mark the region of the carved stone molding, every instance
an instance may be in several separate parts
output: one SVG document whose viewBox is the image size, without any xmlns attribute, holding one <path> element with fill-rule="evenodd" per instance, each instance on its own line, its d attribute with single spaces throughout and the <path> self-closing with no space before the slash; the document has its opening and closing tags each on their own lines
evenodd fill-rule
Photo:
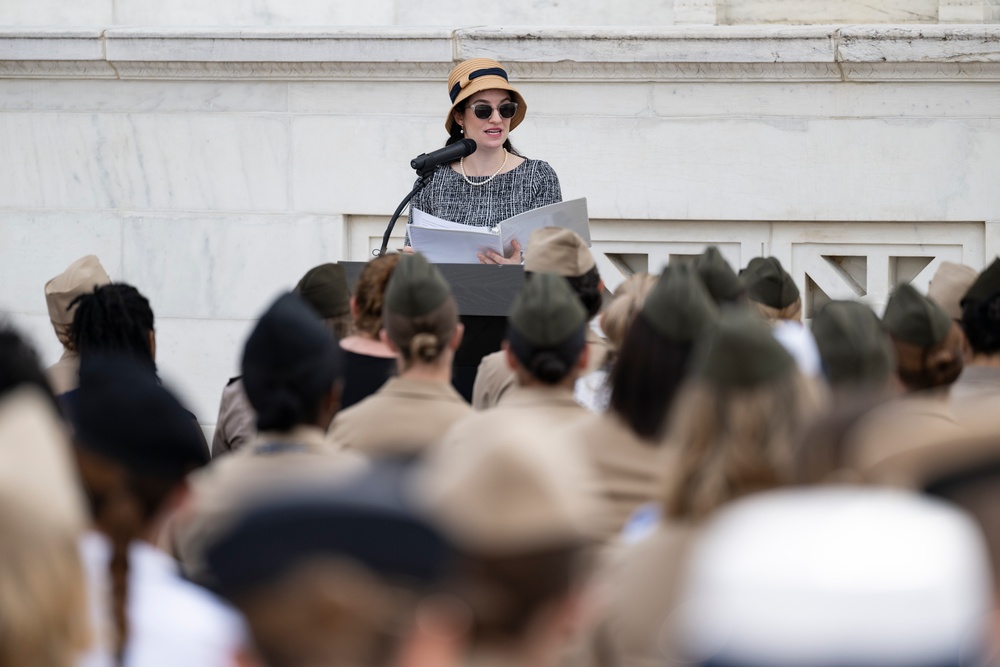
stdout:
<svg viewBox="0 0 1000 667">
<path fill-rule="evenodd" d="M 108 30 L 60 34 L 10 30 L 0 31 L 0 76 L 11 78 L 82 78 L 262 80 L 442 80 L 457 60 L 478 56 L 495 57 L 508 65 L 514 79 L 548 81 L 630 81 L 653 82 L 688 81 L 996 81 L 1000 76 L 1000 26 L 854 26 L 839 28 L 809 26 L 749 26 L 745 27 L 677 26 L 663 29 L 607 28 L 596 30 L 469 29 L 420 32 L 387 29 L 386 36 L 365 32 L 267 31 Z"/>
</svg>

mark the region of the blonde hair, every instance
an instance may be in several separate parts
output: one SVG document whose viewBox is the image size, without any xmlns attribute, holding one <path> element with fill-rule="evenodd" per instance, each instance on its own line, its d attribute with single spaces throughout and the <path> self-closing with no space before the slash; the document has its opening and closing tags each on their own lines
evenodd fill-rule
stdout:
<svg viewBox="0 0 1000 667">
<path fill-rule="evenodd" d="M 822 388 L 814 381 L 805 377 L 796 370 L 766 385 L 750 388 L 717 387 L 698 379 L 690 381 L 682 388 L 671 414 L 672 419 L 667 436 L 667 446 L 675 449 L 667 479 L 664 509 L 667 517 L 678 520 L 701 520 L 722 505 L 746 494 L 792 483 L 795 469 L 796 445 L 802 432 L 818 414 L 823 401 Z"/>
<path fill-rule="evenodd" d="M 767 321 L 771 323 L 784 320 L 802 322 L 802 302 L 800 297 L 792 303 L 781 309 L 776 308 L 751 300 L 752 304 L 760 315 Z"/>
<path fill-rule="evenodd" d="M 2 495 L 0 503 L 0 571 L 3 575 L 3 583 L 0 587 L 0 667 L 69 667 L 77 662 L 80 653 L 90 646 L 90 632 L 84 575 L 77 546 L 75 533 L 35 515 L 28 507 Z"/>
<path fill-rule="evenodd" d="M 615 291 L 612 299 L 605 312 L 601 321 L 601 326 L 608 340 L 615 349 L 619 349 L 629 327 L 642 308 L 646 298 L 656 282 L 656 277 L 648 273 L 636 273 L 625 280 Z"/>
</svg>

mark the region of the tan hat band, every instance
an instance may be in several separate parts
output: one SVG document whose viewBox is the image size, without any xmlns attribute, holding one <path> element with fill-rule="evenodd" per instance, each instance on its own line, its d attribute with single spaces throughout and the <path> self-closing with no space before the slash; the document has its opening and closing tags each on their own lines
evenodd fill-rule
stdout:
<svg viewBox="0 0 1000 667">
<path fill-rule="evenodd" d="M 505 81 L 509 81 L 506 71 L 502 68 L 496 67 L 494 68 L 486 68 L 473 71 L 467 78 L 456 83 L 452 88 L 450 92 L 450 100 L 454 103 L 463 88 L 473 80 L 480 77 L 493 75 L 502 77 Z"/>
</svg>

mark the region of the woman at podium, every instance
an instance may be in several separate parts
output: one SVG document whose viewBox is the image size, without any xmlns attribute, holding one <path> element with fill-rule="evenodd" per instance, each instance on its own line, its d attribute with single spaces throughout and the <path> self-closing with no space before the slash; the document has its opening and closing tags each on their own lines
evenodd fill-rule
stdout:
<svg viewBox="0 0 1000 667">
<path fill-rule="evenodd" d="M 426 185 L 412 200 L 410 206 L 445 220 L 471 225 L 491 227 L 519 213 L 562 201 L 558 177 L 548 163 L 523 157 L 511 145 L 509 134 L 525 117 L 526 105 L 522 96 L 509 84 L 507 73 L 496 60 L 477 58 L 461 62 L 451 72 L 448 83 L 451 106 L 446 117 L 445 127 L 449 135 L 446 146 L 468 137 L 476 142 L 477 148 L 474 153 L 455 162 L 438 166 Z M 520 246 L 515 240 L 512 255 L 506 258 L 495 252 L 479 254 L 480 263 L 488 264 L 521 264 Z"/>
</svg>

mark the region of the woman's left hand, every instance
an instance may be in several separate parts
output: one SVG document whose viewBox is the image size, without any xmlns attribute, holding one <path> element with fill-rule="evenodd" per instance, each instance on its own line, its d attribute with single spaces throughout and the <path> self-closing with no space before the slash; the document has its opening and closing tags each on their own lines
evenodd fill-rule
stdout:
<svg viewBox="0 0 1000 667">
<path fill-rule="evenodd" d="M 522 263 L 521 247 L 517 240 L 512 240 L 512 251 L 510 256 L 506 258 L 499 254 L 494 252 L 489 252 L 476 254 L 481 264 L 492 264 L 496 265 L 505 264 L 509 265 L 516 264 L 518 265 Z"/>
</svg>

